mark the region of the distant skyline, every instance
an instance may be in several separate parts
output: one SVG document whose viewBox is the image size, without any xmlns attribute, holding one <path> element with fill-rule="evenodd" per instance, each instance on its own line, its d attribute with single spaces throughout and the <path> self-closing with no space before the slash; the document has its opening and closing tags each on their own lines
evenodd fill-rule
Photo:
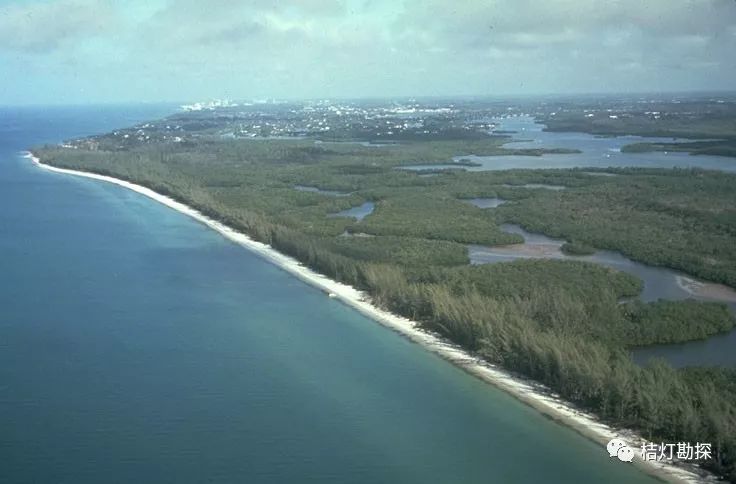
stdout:
<svg viewBox="0 0 736 484">
<path fill-rule="evenodd" d="M 0 101 L 1 105 L 142 102 L 187 102 L 210 99 L 415 97 L 434 96 L 509 96 L 546 94 L 713 91 L 733 90 L 736 73 L 736 8 L 735 0 L 544 0 L 249 0 L 0 0 Z"/>
</svg>

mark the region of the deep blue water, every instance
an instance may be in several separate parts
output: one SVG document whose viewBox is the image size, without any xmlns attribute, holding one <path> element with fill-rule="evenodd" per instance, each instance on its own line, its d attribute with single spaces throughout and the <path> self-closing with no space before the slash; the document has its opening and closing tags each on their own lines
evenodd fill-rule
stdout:
<svg viewBox="0 0 736 484">
<path fill-rule="evenodd" d="M 604 448 L 559 425 L 299 281 L 188 218 L 120 187 L 40 170 L 19 156 L 19 151 L 31 145 L 105 130 L 165 114 L 170 107 L 111 107 L 0 110 L 0 483 L 299 483 L 486 483 L 653 482 L 628 465 L 609 458 Z"/>
</svg>

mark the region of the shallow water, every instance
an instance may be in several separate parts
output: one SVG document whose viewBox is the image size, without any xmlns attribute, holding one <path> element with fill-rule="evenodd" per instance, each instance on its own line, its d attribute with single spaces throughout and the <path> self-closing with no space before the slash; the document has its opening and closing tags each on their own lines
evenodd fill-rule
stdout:
<svg viewBox="0 0 736 484">
<path fill-rule="evenodd" d="M 644 301 L 655 301 L 659 299 L 677 300 L 694 299 L 708 301 L 725 302 L 736 312 L 735 292 L 730 290 L 731 297 L 726 299 L 702 294 L 694 294 L 686 290 L 681 282 L 684 275 L 680 272 L 665 268 L 649 266 L 632 260 L 618 253 L 601 250 L 590 256 L 569 256 L 559 250 L 565 241 L 551 238 L 544 235 L 529 232 L 517 225 L 505 224 L 501 227 L 505 232 L 518 234 L 524 237 L 525 243 L 506 247 L 488 247 L 473 245 L 469 246 L 469 256 L 472 264 L 481 264 L 508 261 L 524 258 L 550 258 L 586 261 L 599 264 L 634 275 L 643 281 L 644 285 L 640 298 Z M 715 336 L 706 340 L 673 345 L 665 345 L 636 349 L 632 352 L 635 361 L 642 363 L 655 356 L 664 358 L 675 366 L 710 365 L 736 366 L 736 330 L 726 334 Z"/>
<path fill-rule="evenodd" d="M 532 117 L 520 116 L 499 119 L 499 130 L 514 131 L 511 141 L 503 146 L 510 149 L 535 148 L 559 148 L 578 149 L 582 153 L 566 154 L 547 154 L 540 156 L 520 156 L 516 155 L 488 156 L 462 155 L 454 158 L 452 162 L 457 162 L 461 159 L 477 163 L 481 166 L 466 166 L 450 163 L 439 165 L 421 165 L 403 166 L 402 169 L 419 170 L 453 168 L 471 171 L 481 171 L 515 169 L 533 169 L 594 167 L 598 168 L 619 167 L 642 167 L 657 168 L 690 167 L 736 172 L 736 159 L 727 157 L 668 152 L 634 153 L 623 153 L 619 150 L 625 145 L 642 142 L 682 142 L 687 140 L 668 138 L 652 138 L 632 136 L 604 137 L 584 133 L 568 132 L 551 132 L 543 131 L 544 125 L 536 123 Z"/>
<path fill-rule="evenodd" d="M 660 358 L 665 360 L 671 365 L 675 367 L 700 366 L 713 366 L 736 367 L 736 330 L 711 337 L 705 340 L 681 344 L 659 345 L 636 349 L 632 351 L 632 356 L 635 362 L 643 365 L 653 358 Z"/>
<path fill-rule="evenodd" d="M 359 206 L 350 208 L 334 214 L 330 214 L 329 216 L 334 217 L 350 217 L 354 218 L 359 221 L 362 220 L 373 212 L 375 208 L 375 204 L 372 202 L 366 202 Z"/>
<path fill-rule="evenodd" d="M 578 260 L 596 263 L 635 275 L 644 282 L 644 287 L 640 297 L 645 301 L 655 301 L 659 299 L 679 300 L 693 298 L 692 294 L 681 287 L 677 279 L 684 274 L 667 268 L 654 267 L 634 261 L 618 253 L 602 250 L 588 256 L 570 256 L 563 253 L 560 249 L 565 241 L 551 238 L 541 234 L 531 233 L 516 225 L 505 224 L 500 227 L 506 232 L 524 236 L 525 244 L 502 247 L 471 246 L 470 253 L 471 263 L 476 264 L 512 260 L 520 258 L 536 258 L 540 257 Z"/>
<path fill-rule="evenodd" d="M 499 198 L 473 198 L 471 199 L 465 199 L 461 200 L 483 209 L 490 208 L 495 208 L 508 202 L 506 200 Z"/>
<path fill-rule="evenodd" d="M 0 112 L 0 330 L 0 483 L 96 484 L 101 482 L 254 483 L 425 483 L 655 482 L 629 465 L 610 459 L 604 448 L 563 427 L 262 260 L 187 217 L 119 186 L 43 171 L 19 156 L 18 151 L 32 144 L 95 132 L 153 117 L 155 110 L 128 111 L 110 107 L 76 111 L 35 110 L 20 113 Z"/>
</svg>

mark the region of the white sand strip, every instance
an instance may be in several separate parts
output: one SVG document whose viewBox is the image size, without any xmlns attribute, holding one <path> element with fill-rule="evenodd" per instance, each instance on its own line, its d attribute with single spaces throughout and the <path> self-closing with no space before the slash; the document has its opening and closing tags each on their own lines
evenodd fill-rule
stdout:
<svg viewBox="0 0 736 484">
<path fill-rule="evenodd" d="M 736 290 L 724 285 L 720 284 L 700 281 L 686 276 L 677 276 L 677 284 L 685 291 L 694 296 L 716 301 L 729 303 L 736 302 Z"/>
<path fill-rule="evenodd" d="M 38 166 L 54 172 L 79 176 L 116 184 L 141 194 L 182 213 L 212 228 L 227 238 L 260 256 L 370 318 L 410 339 L 477 377 L 508 393 L 554 420 L 568 426 L 587 438 L 601 444 L 601 452 L 606 452 L 605 444 L 614 437 L 623 438 L 631 447 L 638 448 L 646 441 L 631 431 L 612 428 L 600 422 L 592 415 L 578 410 L 541 385 L 519 377 L 477 358 L 439 336 L 422 329 L 418 323 L 381 309 L 371 304 L 366 295 L 351 286 L 334 281 L 306 267 L 296 260 L 279 252 L 267 245 L 253 240 L 244 234 L 202 214 L 195 209 L 145 187 L 112 177 L 82 171 L 58 168 L 43 163 L 29 152 L 26 156 Z M 692 466 L 684 464 L 678 465 L 665 462 L 645 462 L 640 459 L 638 450 L 634 463 L 645 472 L 672 483 L 690 483 L 717 482 L 713 476 L 701 476 L 699 471 Z"/>
</svg>

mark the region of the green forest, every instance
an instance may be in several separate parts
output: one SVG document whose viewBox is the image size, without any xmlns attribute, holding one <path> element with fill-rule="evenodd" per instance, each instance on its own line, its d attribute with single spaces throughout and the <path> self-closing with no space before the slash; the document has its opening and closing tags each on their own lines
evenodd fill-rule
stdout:
<svg viewBox="0 0 736 484">
<path fill-rule="evenodd" d="M 616 250 L 637 261 L 677 269 L 694 276 L 736 288 L 736 175 L 696 170 L 606 169 L 611 176 L 597 176 L 589 170 L 521 170 L 470 172 L 458 169 L 417 172 L 397 168 L 406 164 L 445 164 L 452 156 L 510 154 L 533 157 L 538 152 L 516 153 L 501 146 L 506 138 L 411 140 L 380 148 L 309 140 L 228 140 L 203 131 L 196 142 L 178 143 L 162 141 L 134 144 L 121 149 L 112 136 L 97 137 L 90 147 L 37 146 L 33 151 L 44 163 L 114 176 L 141 184 L 181 201 L 301 261 L 317 271 L 366 291 L 376 304 L 413 319 L 494 364 L 544 384 L 568 400 L 615 426 L 638 429 L 645 437 L 658 441 L 713 442 L 715 453 L 707 467 L 727 479 L 736 481 L 736 372 L 713 368 L 674 369 L 661 360 L 639 367 L 630 357 L 631 347 L 699 339 L 734 328 L 736 321 L 726 305 L 692 300 L 643 303 L 637 297 L 643 285 L 636 277 L 587 262 L 543 259 L 470 266 L 467 245 L 504 245 L 522 242 L 522 237 L 501 231 L 501 223 L 516 223 L 528 230 L 569 241 L 562 250 L 571 254 L 587 254 L 597 249 Z M 465 200 L 474 197 L 499 197 L 509 202 L 495 209 L 479 209 Z M 334 214 L 373 201 L 375 210 L 362 220 Z M 565 190 L 531 190 L 522 187 L 528 183 L 566 186 Z M 294 186 L 312 187 L 332 193 L 298 190 Z"/>
</svg>

